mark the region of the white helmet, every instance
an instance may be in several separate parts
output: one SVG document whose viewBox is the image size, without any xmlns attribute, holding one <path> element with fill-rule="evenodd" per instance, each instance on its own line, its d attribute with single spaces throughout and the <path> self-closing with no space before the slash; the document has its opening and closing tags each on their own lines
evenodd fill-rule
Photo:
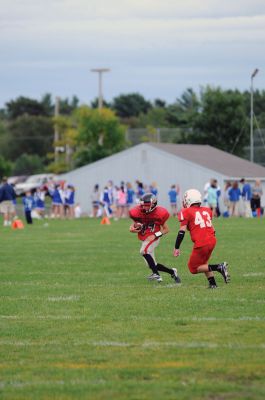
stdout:
<svg viewBox="0 0 265 400">
<path fill-rule="evenodd" d="M 189 189 L 184 193 L 183 200 L 183 204 L 184 208 L 188 208 L 192 205 L 198 203 L 200 203 L 200 205 L 202 201 L 201 194 L 198 190 L 194 189 Z"/>
</svg>

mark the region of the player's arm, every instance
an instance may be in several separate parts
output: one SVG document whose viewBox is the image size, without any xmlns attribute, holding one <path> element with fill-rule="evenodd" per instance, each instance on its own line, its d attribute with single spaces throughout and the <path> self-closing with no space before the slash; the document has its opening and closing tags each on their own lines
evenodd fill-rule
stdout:
<svg viewBox="0 0 265 400">
<path fill-rule="evenodd" d="M 187 225 L 181 225 L 181 226 L 179 230 L 178 234 L 176 238 L 174 252 L 173 250 L 173 255 L 176 257 L 180 255 L 180 246 L 184 238 L 186 230 L 187 230 Z"/>
<path fill-rule="evenodd" d="M 160 226 L 160 231 L 162 234 L 163 235 L 167 234 L 169 232 L 169 228 L 167 222 L 164 223 L 164 224 Z"/>
</svg>

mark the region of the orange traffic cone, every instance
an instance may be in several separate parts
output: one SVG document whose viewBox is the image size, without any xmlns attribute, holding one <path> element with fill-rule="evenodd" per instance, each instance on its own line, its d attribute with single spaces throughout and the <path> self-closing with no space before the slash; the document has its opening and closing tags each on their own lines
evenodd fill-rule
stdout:
<svg viewBox="0 0 265 400">
<path fill-rule="evenodd" d="M 19 219 L 15 219 L 12 223 L 11 227 L 13 228 L 11 229 L 24 229 L 24 225 L 22 221 Z"/>
<path fill-rule="evenodd" d="M 108 217 L 106 216 L 104 217 L 103 217 L 100 223 L 103 225 L 104 224 L 110 225 L 111 223 Z"/>
</svg>

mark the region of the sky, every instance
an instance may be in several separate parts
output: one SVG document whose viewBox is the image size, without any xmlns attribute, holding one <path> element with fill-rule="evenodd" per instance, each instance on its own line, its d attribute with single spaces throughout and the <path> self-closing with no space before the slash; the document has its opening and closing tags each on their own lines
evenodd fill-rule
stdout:
<svg viewBox="0 0 265 400">
<path fill-rule="evenodd" d="M 103 74 L 103 97 L 108 101 L 122 94 L 139 93 L 152 102 L 157 97 L 171 104 L 190 86 L 197 92 L 206 85 L 228 89 L 250 90 L 251 75 L 255 68 L 260 69 L 254 80 L 254 89 L 265 90 L 265 0 L 259 0 L 114 0 L 0 0 L 0 109 L 7 102 L 20 96 L 24 96 L 39 99 L 46 93 L 64 98 L 76 95 L 83 104 L 88 104 L 98 96 L 98 74 L 91 72 L 92 68 L 110 68 L 109 72 Z"/>
</svg>

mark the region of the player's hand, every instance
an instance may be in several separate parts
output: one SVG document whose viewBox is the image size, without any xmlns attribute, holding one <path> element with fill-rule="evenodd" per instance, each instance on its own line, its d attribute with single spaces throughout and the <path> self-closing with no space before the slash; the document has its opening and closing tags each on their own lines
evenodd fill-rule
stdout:
<svg viewBox="0 0 265 400">
<path fill-rule="evenodd" d="M 173 254 L 173 256 L 177 257 L 180 256 L 180 249 L 174 249 Z"/>
<path fill-rule="evenodd" d="M 140 223 L 135 223 L 131 225 L 129 231 L 130 229 L 130 232 L 134 233 L 138 233 L 140 232 L 142 228 L 142 224 Z"/>
</svg>

